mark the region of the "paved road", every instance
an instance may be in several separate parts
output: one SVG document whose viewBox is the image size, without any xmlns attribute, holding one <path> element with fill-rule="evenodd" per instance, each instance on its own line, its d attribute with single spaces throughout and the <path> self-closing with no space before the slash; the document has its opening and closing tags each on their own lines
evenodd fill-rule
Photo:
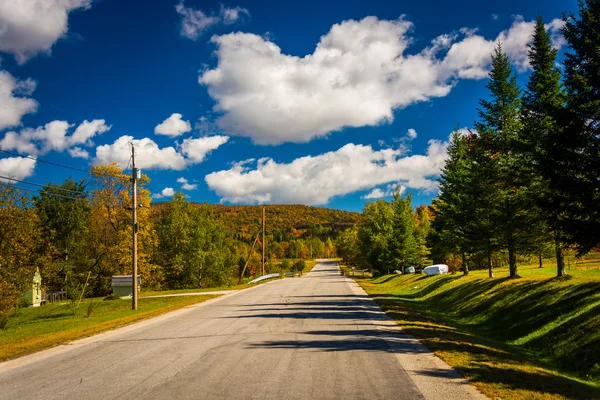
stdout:
<svg viewBox="0 0 600 400">
<path fill-rule="evenodd" d="M 279 280 L 228 295 L 148 321 L 34 355 L 0 364 L 0 399 L 117 399 L 122 398 L 173 399 L 452 399 L 476 398 L 478 394 L 443 363 L 411 338 L 401 333 L 353 281 L 340 276 L 337 263 L 325 262 L 317 265 L 307 277 Z"/>
</svg>

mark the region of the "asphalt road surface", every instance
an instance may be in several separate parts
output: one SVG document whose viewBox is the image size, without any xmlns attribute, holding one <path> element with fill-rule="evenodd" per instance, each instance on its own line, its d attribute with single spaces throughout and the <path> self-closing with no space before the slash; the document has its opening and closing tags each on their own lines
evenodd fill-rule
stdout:
<svg viewBox="0 0 600 400">
<path fill-rule="evenodd" d="M 336 262 L 322 262 L 306 277 L 279 280 L 225 296 L 121 329 L 19 359 L 0 364 L 0 399 L 224 399 L 465 399 L 482 397 L 457 374 L 412 338 L 404 334 L 352 280 L 341 276 Z"/>
</svg>

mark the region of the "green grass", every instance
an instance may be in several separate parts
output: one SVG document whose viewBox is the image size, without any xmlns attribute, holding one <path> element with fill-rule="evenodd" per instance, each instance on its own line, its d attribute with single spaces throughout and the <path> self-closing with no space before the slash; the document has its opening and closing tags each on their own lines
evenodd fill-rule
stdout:
<svg viewBox="0 0 600 400">
<path fill-rule="evenodd" d="M 492 398 L 513 399 L 551 399 L 574 398 L 581 399 L 600 398 L 600 287 L 600 274 L 594 275 L 588 270 L 582 274 L 572 271 L 573 276 L 565 279 L 552 278 L 551 268 L 520 267 L 521 279 L 513 280 L 507 278 L 509 272 L 504 269 L 495 270 L 497 278 L 487 278 L 487 271 L 473 271 L 466 278 L 460 274 L 431 277 L 416 275 L 390 275 L 374 279 L 358 279 L 360 284 L 404 329 L 418 338 L 427 346 L 471 381 L 485 394 Z"/>
<path fill-rule="evenodd" d="M 216 297 L 211 295 L 162 298 L 139 299 L 137 311 L 131 311 L 131 299 L 126 299 L 107 301 L 100 299 L 87 299 L 77 310 L 75 316 L 65 304 L 54 303 L 38 307 L 31 307 L 19 310 L 17 314 L 10 317 L 6 330 L 0 330 L 0 361 L 14 358 L 122 326 L 194 304 Z M 88 306 L 90 302 L 96 306 L 88 318 L 86 315 Z"/>
<path fill-rule="evenodd" d="M 575 276 L 593 276 L 600 277 L 600 252 L 592 252 L 581 258 L 576 258 L 574 254 L 566 254 L 565 261 L 567 274 Z M 556 276 L 556 268 L 555 259 L 551 258 L 542 260 L 542 268 L 539 268 L 539 260 L 532 260 L 519 266 L 519 274 L 524 277 L 533 276 L 544 276 L 551 277 Z"/>
<path fill-rule="evenodd" d="M 234 286 L 227 286 L 211 288 L 197 288 L 187 289 L 165 290 L 152 290 L 142 291 L 140 294 L 140 298 L 151 296 L 166 295 L 175 294 L 198 293 L 217 291 L 227 290 L 231 290 L 233 291 L 243 289 L 252 286 L 248 284 L 241 284 Z"/>
</svg>

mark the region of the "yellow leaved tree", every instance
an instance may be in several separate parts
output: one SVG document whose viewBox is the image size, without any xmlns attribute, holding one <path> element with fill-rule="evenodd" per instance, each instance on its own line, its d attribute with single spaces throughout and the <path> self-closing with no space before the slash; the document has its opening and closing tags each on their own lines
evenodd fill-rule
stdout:
<svg viewBox="0 0 600 400">
<path fill-rule="evenodd" d="M 91 217 L 88 244 L 90 248 L 90 255 L 95 264 L 96 279 L 92 282 L 94 294 L 103 294 L 110 290 L 110 282 L 112 275 L 132 274 L 132 216 L 131 177 L 123 172 L 116 162 L 109 165 L 93 166 L 90 171 L 93 183 L 91 205 Z M 142 278 L 142 286 L 149 287 L 160 287 L 163 277 L 158 267 L 151 262 L 151 257 L 157 245 L 157 236 L 151 217 L 150 205 L 151 201 L 150 192 L 142 187 L 150 179 L 143 174 L 138 190 L 138 220 L 139 224 L 138 241 L 138 271 Z"/>
<path fill-rule="evenodd" d="M 41 238 L 38 217 L 31 207 L 30 201 L 19 189 L 7 184 L 0 184 L 0 317 L 13 307 L 17 305 L 22 294 L 26 291 L 37 266 L 43 265 L 46 261 L 44 257 L 46 253 Z"/>
</svg>

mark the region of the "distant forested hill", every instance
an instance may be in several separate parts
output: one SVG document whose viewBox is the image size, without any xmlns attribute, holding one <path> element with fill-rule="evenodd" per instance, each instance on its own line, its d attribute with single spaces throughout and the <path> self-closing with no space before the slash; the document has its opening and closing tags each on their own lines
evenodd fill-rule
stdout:
<svg viewBox="0 0 600 400">
<path fill-rule="evenodd" d="M 352 226 L 362 217 L 359 213 L 326 208 L 301 205 L 266 205 L 266 211 L 267 229 L 272 232 L 276 230 L 283 231 L 302 231 L 317 225 L 334 230 L 342 230 Z M 249 232 L 260 228 L 262 210 L 262 206 L 235 206 L 216 204 L 210 204 L 217 217 L 222 220 L 226 228 L 231 231 Z"/>
</svg>

